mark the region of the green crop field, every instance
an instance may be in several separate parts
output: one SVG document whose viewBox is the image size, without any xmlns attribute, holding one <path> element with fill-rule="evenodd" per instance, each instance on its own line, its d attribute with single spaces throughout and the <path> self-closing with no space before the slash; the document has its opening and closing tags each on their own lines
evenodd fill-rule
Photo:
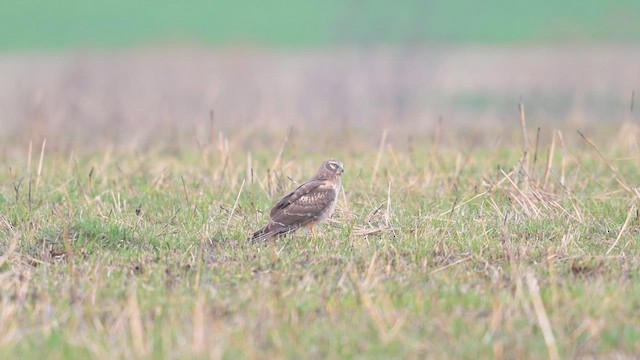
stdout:
<svg viewBox="0 0 640 360">
<path fill-rule="evenodd" d="M 321 2 L 241 0 L 231 5 L 221 1 L 122 1 L 30 1 L 4 0 L 0 6 L 0 49 L 11 50 L 29 49 L 108 48 L 149 44 L 200 43 L 219 45 L 246 45 L 307 47 L 381 44 L 396 45 L 424 43 L 449 44 L 454 43 L 583 42 L 637 42 L 640 38 L 640 3 L 631 0 L 611 1 L 509 1 L 450 1 L 442 0 L 420 1 L 407 0 L 397 1 L 344 1 L 334 0 Z"/>
<path fill-rule="evenodd" d="M 0 350 L 4 358 L 360 358 L 516 358 L 634 356 L 640 354 L 640 312 L 638 192 L 638 126 L 629 123 L 585 130 L 584 138 L 573 129 L 528 129 L 526 143 L 519 131 L 505 131 L 497 143 L 485 132 L 475 147 L 465 143 L 465 133 L 438 127 L 411 139 L 391 130 L 372 138 L 328 130 L 316 134 L 250 131 L 243 134 L 177 138 L 174 143 L 129 151 L 112 145 L 55 149 L 54 142 L 6 143 L 2 149 L 0 180 Z M 313 174 L 322 160 L 331 155 L 345 162 L 344 192 L 332 221 L 324 223 L 315 239 L 302 231 L 273 242 L 252 244 L 246 239 L 266 220 L 268 209 L 286 191 Z M 324 155 L 314 150 L 314 141 L 343 145 Z"/>
</svg>

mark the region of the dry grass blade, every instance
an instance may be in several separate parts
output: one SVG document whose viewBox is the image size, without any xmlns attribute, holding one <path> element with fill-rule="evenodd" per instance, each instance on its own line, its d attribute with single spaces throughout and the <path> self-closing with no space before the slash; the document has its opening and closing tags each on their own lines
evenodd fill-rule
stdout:
<svg viewBox="0 0 640 360">
<path fill-rule="evenodd" d="M 363 227 L 354 229 L 352 233 L 353 235 L 358 236 L 377 235 L 375 234 L 393 233 L 398 231 L 401 229 L 397 228 L 384 226 L 379 226 L 377 227 Z"/>
<path fill-rule="evenodd" d="M 382 159 L 388 134 L 388 130 L 384 128 L 382 135 L 374 167 L 372 177 L 375 184 L 377 177 L 381 160 Z"/>
<path fill-rule="evenodd" d="M 613 173 L 618 184 L 623 187 L 625 191 L 638 197 L 638 193 L 632 190 L 626 183 L 622 178 L 621 174 L 617 170 L 606 158 L 600 151 L 596 145 L 581 132 L 577 131 L 580 136 L 595 150 L 597 154 L 601 159 Z"/>
<path fill-rule="evenodd" d="M 479 198 L 492 193 L 492 191 L 502 185 L 506 180 L 507 182 L 507 177 L 503 177 L 503 178 L 493 185 L 487 190 L 483 192 L 477 194 L 459 204 L 455 204 L 448 210 L 438 215 L 440 218 L 446 215 L 452 213 L 459 208 L 474 201 Z M 513 171 L 509 173 L 509 174 L 513 174 Z"/>
<path fill-rule="evenodd" d="M 232 218 L 236 209 L 241 195 L 245 184 L 245 179 L 243 179 L 238 193 L 228 219 L 225 228 L 225 232 L 228 232 L 228 229 L 230 225 Z"/>
<path fill-rule="evenodd" d="M 44 155 L 46 144 L 46 138 L 44 138 L 42 143 L 40 156 L 37 174 L 36 181 L 36 188 L 38 188 L 42 172 L 43 163 Z"/>
<path fill-rule="evenodd" d="M 637 203 L 638 202 L 634 201 L 629 209 L 625 220 L 614 242 L 604 255 L 609 255 L 609 254 L 617 245 L 623 234 L 627 228 L 631 219 L 636 212 L 637 210 Z"/>
<path fill-rule="evenodd" d="M 538 283 L 535 275 L 531 272 L 527 272 L 526 277 L 527 286 L 529 290 L 531 298 L 538 321 L 539 326 L 543 334 L 545 342 L 546 343 L 550 359 L 555 360 L 559 360 L 560 358 L 552 328 L 548 316 L 541 298 Z"/>
<path fill-rule="evenodd" d="M 473 255 L 469 255 L 465 257 L 460 259 L 441 267 L 431 271 L 430 274 L 434 274 L 442 271 L 460 264 L 465 262 L 473 258 Z"/>
<path fill-rule="evenodd" d="M 439 217 L 442 217 L 448 214 L 452 213 L 457 209 L 467 204 L 472 202 L 477 199 L 491 193 L 491 189 L 486 191 L 478 194 L 463 202 L 458 204 L 453 203 L 455 204 L 450 209 L 440 214 L 439 213 Z"/>
<path fill-rule="evenodd" d="M 520 198 L 513 196 L 514 200 L 519 203 L 522 208 L 523 208 L 529 217 L 533 213 L 536 217 L 540 217 L 541 211 L 517 185 L 510 177 L 510 176 L 501 169 L 501 172 L 512 186 L 515 188 L 520 196 Z"/>
<path fill-rule="evenodd" d="M 549 148 L 547 156 L 547 160 L 545 168 L 545 172 L 544 174 L 542 187 L 543 189 L 547 189 L 547 185 L 549 177 L 551 173 L 551 168 L 555 151 L 555 145 L 556 139 L 555 132 L 552 138 L 551 143 L 549 146 Z"/>
</svg>

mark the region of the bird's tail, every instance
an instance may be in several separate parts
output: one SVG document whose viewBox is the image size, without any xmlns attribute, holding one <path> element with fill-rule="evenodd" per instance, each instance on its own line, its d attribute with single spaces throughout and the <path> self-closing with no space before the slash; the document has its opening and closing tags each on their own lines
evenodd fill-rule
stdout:
<svg viewBox="0 0 640 360">
<path fill-rule="evenodd" d="M 259 230 L 253 233 L 251 240 L 252 242 L 265 241 L 271 238 L 285 235 L 295 230 L 297 226 L 284 225 L 278 223 L 270 222 L 263 227 Z"/>
</svg>

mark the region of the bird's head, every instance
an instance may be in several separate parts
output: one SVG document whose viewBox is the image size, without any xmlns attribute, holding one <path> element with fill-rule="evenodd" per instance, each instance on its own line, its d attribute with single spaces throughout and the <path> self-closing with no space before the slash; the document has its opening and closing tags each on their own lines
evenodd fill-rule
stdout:
<svg viewBox="0 0 640 360">
<path fill-rule="evenodd" d="M 329 159 L 324 161 L 319 170 L 316 178 L 327 178 L 331 176 L 341 176 L 344 171 L 344 166 L 342 162 L 338 160 L 334 159 Z"/>
</svg>

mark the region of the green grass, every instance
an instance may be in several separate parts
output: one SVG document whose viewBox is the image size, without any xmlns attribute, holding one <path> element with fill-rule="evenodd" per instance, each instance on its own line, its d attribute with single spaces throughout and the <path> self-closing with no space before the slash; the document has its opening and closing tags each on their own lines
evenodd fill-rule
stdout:
<svg viewBox="0 0 640 360">
<path fill-rule="evenodd" d="M 29 164 L 25 145 L 6 142 L 0 179 L 0 349 L 4 358 L 373 358 L 544 358 L 557 351 L 561 357 L 640 355 L 640 299 L 637 197 L 623 189 L 638 183 L 637 127 L 627 124 L 620 133 L 589 131 L 606 161 L 572 131 L 564 130 L 563 143 L 549 131 L 555 147 L 547 170 L 551 142 L 539 144 L 539 152 L 523 156 L 520 141 L 482 142 L 470 151 L 464 144 L 464 131 L 447 135 L 460 141 L 434 146 L 431 134 L 414 134 L 413 146 L 409 147 L 398 135 L 379 152 L 374 140 L 351 136 L 348 146 L 330 154 L 313 153 L 305 131 L 296 131 L 295 147 L 287 147 L 279 166 L 273 167 L 282 139 L 269 137 L 247 150 L 251 135 L 230 136 L 228 149 L 216 141 L 198 149 L 184 140 L 173 146 L 179 151 L 99 149 L 45 150 L 42 171 L 38 177 L 38 155 Z M 324 157 L 335 156 L 345 161 L 344 192 L 333 222 L 324 224 L 315 240 L 303 232 L 266 244 L 249 244 L 247 236 L 264 222 L 270 205 L 296 183 L 312 175 Z M 337 140 L 329 131 L 313 138 Z M 545 332 L 553 337 L 555 346 L 545 342 Z M 55 149 L 54 138 L 46 146 Z"/>
<path fill-rule="evenodd" d="M 513 1 L 506 4 L 501 1 L 413 1 L 345 1 L 335 0 L 319 2 L 241 0 L 230 5 L 225 2 L 196 0 L 187 3 L 168 1 L 83 1 L 63 0 L 54 2 L 6 0 L 0 6 L 0 49 L 52 49 L 136 46 L 143 44 L 190 43 L 312 47 L 322 46 L 329 47 L 350 44 L 398 45 L 422 43 L 477 43 L 604 42 L 637 42 L 640 38 L 640 6 L 637 1 L 628 0 L 609 2 L 595 0 L 581 1 Z"/>
</svg>

